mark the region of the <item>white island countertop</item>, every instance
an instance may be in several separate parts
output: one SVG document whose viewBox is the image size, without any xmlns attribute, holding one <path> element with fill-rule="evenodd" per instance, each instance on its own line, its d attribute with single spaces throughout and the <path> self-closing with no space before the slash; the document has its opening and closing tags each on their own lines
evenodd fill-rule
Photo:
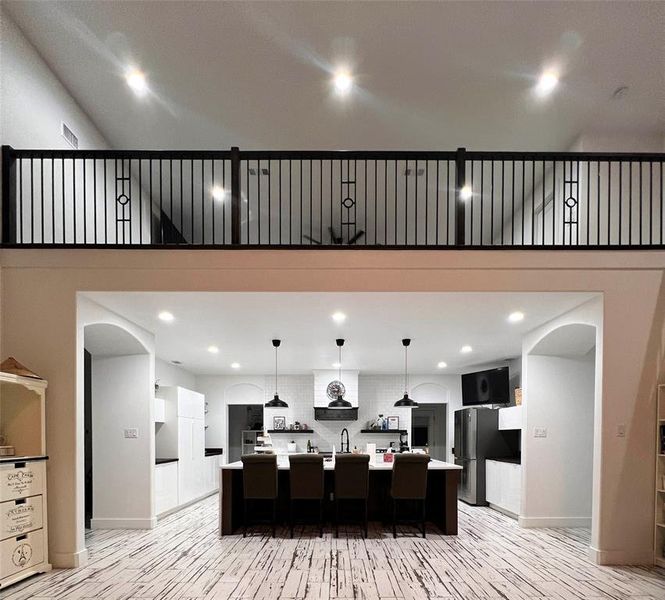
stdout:
<svg viewBox="0 0 665 600">
<path fill-rule="evenodd" d="M 428 470 L 462 470 L 462 466 L 433 459 L 428 463 Z M 369 470 L 391 470 L 394 464 L 393 462 L 378 462 L 375 464 L 369 463 Z M 243 466 L 241 461 L 237 461 L 221 466 L 221 470 L 241 470 Z M 289 470 L 290 468 L 288 461 L 280 457 L 278 460 L 278 470 Z M 334 470 L 334 460 L 328 459 L 324 461 L 324 470 Z"/>
</svg>

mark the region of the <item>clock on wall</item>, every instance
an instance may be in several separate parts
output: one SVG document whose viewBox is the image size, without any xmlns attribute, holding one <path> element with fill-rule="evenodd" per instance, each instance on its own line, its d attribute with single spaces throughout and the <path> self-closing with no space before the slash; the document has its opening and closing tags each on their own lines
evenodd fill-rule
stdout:
<svg viewBox="0 0 665 600">
<path fill-rule="evenodd" d="M 346 392 L 345 387 L 341 381 L 337 380 L 333 380 L 328 384 L 326 392 L 328 397 L 332 400 L 334 400 L 341 396 L 343 398 Z"/>
</svg>

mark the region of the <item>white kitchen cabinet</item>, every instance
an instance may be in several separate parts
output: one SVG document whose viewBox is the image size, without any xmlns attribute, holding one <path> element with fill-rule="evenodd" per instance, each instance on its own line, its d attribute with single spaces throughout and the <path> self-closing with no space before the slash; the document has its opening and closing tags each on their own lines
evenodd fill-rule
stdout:
<svg viewBox="0 0 665 600">
<path fill-rule="evenodd" d="M 498 426 L 499 430 L 522 430 L 522 405 L 518 406 L 513 406 L 499 409 L 499 422 Z"/>
<path fill-rule="evenodd" d="M 164 423 L 166 418 L 166 412 L 165 401 L 163 398 L 159 398 L 155 397 L 154 400 L 154 419 L 155 423 Z"/>
<path fill-rule="evenodd" d="M 221 464 L 221 455 L 215 455 L 213 456 L 209 456 L 205 458 L 205 474 L 204 483 L 205 493 L 211 493 L 219 490 L 219 471 Z"/>
<path fill-rule="evenodd" d="M 171 510 L 178 506 L 179 502 L 178 493 L 178 461 L 155 465 L 155 513 L 159 515 Z"/>
<path fill-rule="evenodd" d="M 492 460 L 486 460 L 486 499 L 491 506 L 516 516 L 520 515 L 521 495 L 521 464 Z"/>
</svg>

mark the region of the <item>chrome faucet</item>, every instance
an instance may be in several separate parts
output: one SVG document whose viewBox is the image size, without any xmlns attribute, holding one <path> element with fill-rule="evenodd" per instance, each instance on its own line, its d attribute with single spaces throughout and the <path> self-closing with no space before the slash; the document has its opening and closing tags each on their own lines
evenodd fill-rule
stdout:
<svg viewBox="0 0 665 600">
<path fill-rule="evenodd" d="M 349 433 L 347 428 L 344 428 L 341 433 L 341 435 L 340 452 L 344 453 L 345 452 L 347 453 L 350 452 L 349 445 Z M 345 450 L 344 439 L 344 435 L 346 432 L 346 450 Z"/>
</svg>

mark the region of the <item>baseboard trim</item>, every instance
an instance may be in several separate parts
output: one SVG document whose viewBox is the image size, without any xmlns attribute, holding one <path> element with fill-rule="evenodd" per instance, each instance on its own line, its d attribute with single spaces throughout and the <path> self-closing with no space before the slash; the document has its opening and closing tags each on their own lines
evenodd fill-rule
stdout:
<svg viewBox="0 0 665 600">
<path fill-rule="evenodd" d="M 85 566 L 88 562 L 88 550 L 85 548 L 77 552 L 72 553 L 54 552 L 49 552 L 49 560 L 52 566 L 56 568 L 76 568 Z"/>
<path fill-rule="evenodd" d="M 576 528 L 578 527 L 591 528 L 591 518 L 579 517 L 526 517 L 520 516 L 518 519 L 519 526 L 523 528 Z"/>
<path fill-rule="evenodd" d="M 650 566 L 654 564 L 653 550 L 601 550 L 591 546 L 588 553 L 590 559 L 599 565 L 648 565 Z"/>
<path fill-rule="evenodd" d="M 157 520 L 156 516 L 151 518 L 95 518 L 91 519 L 91 529 L 152 529 L 157 525 Z"/>
<path fill-rule="evenodd" d="M 501 513 L 506 516 L 507 516 L 516 520 L 519 518 L 517 514 L 510 511 L 504 508 L 499 506 L 492 503 L 489 503 L 489 507 L 496 511 Z"/>
<path fill-rule="evenodd" d="M 206 498 L 219 493 L 218 489 L 209 492 L 188 502 L 174 507 L 158 514 L 156 519 L 161 519 L 177 512 L 183 509 L 199 502 Z"/>
</svg>

